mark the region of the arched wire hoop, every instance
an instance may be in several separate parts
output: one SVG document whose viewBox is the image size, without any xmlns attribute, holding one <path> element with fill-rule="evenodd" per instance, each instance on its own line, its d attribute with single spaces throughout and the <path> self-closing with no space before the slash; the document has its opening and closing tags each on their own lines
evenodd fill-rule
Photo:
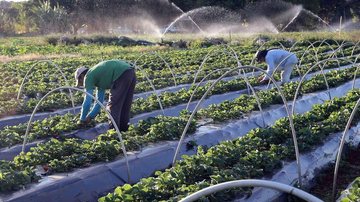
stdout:
<svg viewBox="0 0 360 202">
<path fill-rule="evenodd" d="M 304 74 L 300 80 L 296 90 L 295 93 L 292 105 L 291 114 L 294 114 L 295 112 L 295 104 L 300 90 L 301 86 L 304 81 L 306 77 L 311 71 L 314 68 L 318 65 L 324 62 L 334 60 L 346 60 L 351 61 L 347 59 L 349 58 L 344 57 L 346 58 L 330 58 L 320 61 L 315 64 Z M 321 71 L 321 73 L 323 76 L 325 80 L 326 86 L 327 84 L 327 90 L 329 95 L 329 99 L 330 97 L 331 99 L 330 90 L 328 83 L 326 79 L 326 77 L 323 71 Z M 323 68 L 323 66 L 320 66 L 320 68 Z"/>
<path fill-rule="evenodd" d="M 41 60 L 39 61 L 38 61 L 32 65 L 25 75 L 22 81 L 18 91 L 17 100 L 19 100 L 25 84 L 26 80 L 33 69 L 40 63 L 45 62 L 53 66 L 59 71 L 66 83 L 66 85 L 70 86 L 70 84 L 64 73 L 58 65 L 54 63 L 50 60 Z M 75 108 L 75 104 L 73 96 L 71 89 L 69 89 L 70 99 L 71 99 L 72 107 Z M 74 110 L 75 112 L 75 109 Z"/>
<path fill-rule="evenodd" d="M 145 77 L 149 83 L 156 97 L 158 102 L 163 115 L 165 115 L 164 109 L 160 98 L 159 95 L 159 94 L 156 89 L 149 77 L 147 75 L 145 71 L 134 63 L 129 62 L 130 64 L 134 66 L 136 70 L 140 70 Z"/>
<path fill-rule="evenodd" d="M 206 79 L 213 74 L 224 70 L 229 70 L 232 68 L 224 68 L 220 69 L 216 69 L 212 71 L 203 77 L 201 81 L 197 83 L 190 97 L 186 106 L 186 110 L 188 110 L 191 102 L 192 102 L 194 96 L 197 91 L 197 90 Z"/>
<path fill-rule="evenodd" d="M 302 55 L 299 59 L 299 66 L 303 65 L 302 64 L 302 62 L 306 54 L 311 51 L 310 46 L 314 52 L 314 55 L 310 54 L 317 62 L 319 59 L 317 54 L 317 50 L 313 44 L 316 43 L 317 43 L 317 41 L 313 43 L 311 42 L 309 42 L 310 44 L 305 50 Z"/>
<path fill-rule="evenodd" d="M 238 180 L 225 182 L 208 187 L 194 193 L 180 200 L 180 202 L 192 202 L 210 194 L 220 191 L 233 188 L 250 187 L 261 187 L 268 188 L 287 193 L 298 197 L 306 201 L 317 202 L 323 202 L 323 201 L 312 195 L 304 191 L 286 184 L 265 180 L 249 179 L 245 179 L 247 180 Z"/>
<path fill-rule="evenodd" d="M 129 183 L 131 179 L 130 177 L 130 173 L 129 164 L 125 147 L 120 131 L 115 121 L 110 113 L 106 108 L 97 98 L 83 90 L 79 88 L 68 86 L 61 86 L 63 87 L 59 87 L 52 90 L 42 97 L 35 107 L 32 113 L 28 122 L 26 132 L 24 138 L 22 149 L 22 152 L 24 152 L 27 141 L 27 139 L 31 126 L 32 121 L 35 114 L 38 108 L 45 99 L 51 94 L 56 91 L 59 91 L 63 89 L 69 89 L 82 92 L 89 96 L 97 102 L 104 110 L 110 119 L 115 128 L 115 130 L 118 135 L 121 145 L 122 150 L 126 161 L 127 171 L 128 177 L 128 181 Z"/>
<path fill-rule="evenodd" d="M 248 89 L 248 94 L 250 94 L 249 87 L 253 95 L 254 96 L 258 106 L 261 113 L 261 115 L 263 122 L 263 127 L 267 126 L 266 125 L 262 108 L 260 100 L 256 93 L 255 89 L 253 87 L 249 81 L 247 77 L 244 69 L 242 69 L 243 75 L 242 77 L 241 75 L 241 71 L 239 68 L 239 76 L 244 79 L 247 85 Z M 228 47 L 231 51 L 233 54 L 233 58 L 234 56 L 237 61 L 237 63 L 238 67 L 243 66 L 240 61 L 238 56 L 236 52 L 232 47 L 228 46 Z"/>
<path fill-rule="evenodd" d="M 336 188 L 338 172 L 342 153 L 345 142 L 346 135 L 351 126 L 351 123 L 359 107 L 360 103 L 360 99 L 359 98 L 349 118 L 343 133 L 341 139 L 337 155 L 335 163 L 334 175 L 333 179 L 332 194 L 332 201 L 335 201 L 336 193 Z M 354 78 L 352 88 L 353 90 L 355 86 L 356 75 L 359 68 L 359 66 L 358 65 L 354 74 Z M 360 53 L 355 59 L 352 65 L 354 66 L 357 62 L 357 61 L 360 56 Z M 352 51 L 351 55 L 352 57 L 355 49 L 355 47 L 357 47 L 360 41 L 356 43 L 355 46 Z"/>
<path fill-rule="evenodd" d="M 162 58 L 157 52 L 152 51 L 148 53 L 144 53 L 137 58 L 134 62 L 134 65 L 137 65 L 137 62 L 143 57 L 149 54 L 154 55 L 161 59 L 165 64 L 170 71 L 172 75 L 174 82 L 175 86 L 177 86 L 176 77 L 172 69 L 169 64 L 165 61 L 166 60 Z M 145 77 L 147 77 L 147 74 L 144 74 Z"/>
<path fill-rule="evenodd" d="M 355 88 L 355 84 L 358 70 L 360 66 L 360 64 L 357 64 L 357 60 L 359 59 L 360 55 L 359 53 L 355 59 L 353 63 L 353 66 L 357 65 L 357 67 L 355 71 L 354 76 L 352 87 L 353 90 Z"/>
<path fill-rule="evenodd" d="M 297 44 L 301 42 L 299 41 L 295 41 L 295 43 L 293 43 L 291 47 L 290 47 L 288 51 L 291 52 L 294 47 L 296 47 Z"/>
<path fill-rule="evenodd" d="M 276 41 L 276 43 L 280 45 L 283 50 L 286 50 L 286 48 L 280 41 Z"/>
<path fill-rule="evenodd" d="M 220 71 L 227 70 L 227 71 L 232 69 L 230 68 L 225 68 L 221 69 L 218 69 L 214 70 L 204 77 L 195 87 L 187 104 L 186 109 L 187 110 L 189 109 L 190 103 L 191 103 L 196 91 L 198 88 L 207 77 L 212 74 Z M 264 117 L 263 109 L 262 109 L 259 97 L 257 95 L 255 90 L 249 82 L 249 84 L 250 88 L 255 98 L 259 108 L 263 122 L 263 126 L 265 127 L 266 125 Z M 245 76 L 240 75 L 240 79 L 241 78 L 245 79 L 247 77 Z"/>
<path fill-rule="evenodd" d="M 335 201 L 336 193 L 336 188 L 337 178 L 339 167 L 339 166 L 341 159 L 342 152 L 345 142 L 345 138 L 347 133 L 351 126 L 351 123 L 355 115 L 360 104 L 360 100 L 359 98 L 349 118 L 344 131 L 342 135 L 340 143 L 339 148 L 336 159 L 335 167 L 334 172 L 333 184 L 332 189 L 332 201 Z"/>
<path fill-rule="evenodd" d="M 195 74 L 194 79 L 192 84 L 193 86 L 196 82 L 196 78 L 197 80 L 198 75 L 202 69 L 202 67 L 203 67 L 205 63 L 208 59 L 209 58 L 213 55 L 213 52 L 215 52 L 215 53 L 219 51 L 213 51 L 216 49 L 213 49 L 211 50 L 205 55 L 204 60 L 203 60 Z"/>
<path fill-rule="evenodd" d="M 190 124 L 194 117 L 203 100 L 204 100 L 207 95 L 214 87 L 219 81 L 230 73 L 237 70 L 241 69 L 250 68 L 260 71 L 267 75 L 272 81 L 279 92 L 280 95 L 284 104 L 285 109 L 287 114 L 288 114 L 290 127 L 291 128 L 292 136 L 294 144 L 296 160 L 297 164 L 298 172 L 298 178 L 300 187 L 302 186 L 301 171 L 301 166 L 300 162 L 298 145 L 297 141 L 296 132 L 294 127 L 292 114 L 290 114 L 290 113 L 286 99 L 281 89 L 274 79 L 263 70 L 260 68 L 252 66 L 242 66 L 230 70 L 225 73 L 221 76 L 211 85 L 198 102 L 195 108 L 191 114 L 182 134 L 178 144 L 177 147 L 173 160 L 173 165 L 176 162 L 180 148 Z"/>
<path fill-rule="evenodd" d="M 255 90 L 247 78 L 244 69 L 243 69 L 239 70 L 239 77 L 245 80 L 245 82 L 248 88 L 248 93 L 250 94 L 249 88 L 255 98 L 260 111 L 263 122 L 263 126 L 265 127 L 266 125 L 263 113 L 263 110 L 261 106 L 260 100 L 255 91 Z M 186 109 L 187 111 L 188 109 L 190 104 L 194 95 L 195 95 L 197 89 L 207 77 L 216 72 L 223 70 L 229 70 L 232 68 L 222 68 L 224 69 L 220 69 L 214 70 L 208 74 L 198 83 L 193 91 L 191 96 L 187 104 Z M 223 51 L 236 59 L 238 66 L 238 67 L 242 66 L 242 65 L 234 49 L 233 49 L 229 46 L 227 46 L 228 50 L 229 48 L 231 52 L 226 51 L 226 49 Z M 241 70 L 243 73 L 243 77 L 241 74 Z"/>
<path fill-rule="evenodd" d="M 224 46 L 220 49 L 213 49 L 208 52 L 204 58 L 198 69 L 195 74 L 194 79 L 192 83 L 192 85 L 195 85 L 197 79 L 200 72 L 202 71 L 205 64 L 210 57 L 213 56 L 218 53 L 226 53 L 227 49 L 226 51 L 227 48 L 230 49 L 235 52 L 229 45 L 225 44 L 221 44 L 221 46 Z M 239 63 L 239 59 L 235 57 L 234 58 L 236 59 L 237 63 Z M 227 55 L 229 55 L 228 53 Z"/>
<path fill-rule="evenodd" d="M 353 55 L 356 48 L 357 47 L 359 47 L 360 40 L 356 43 L 355 43 L 351 53 L 351 55 Z"/>
</svg>

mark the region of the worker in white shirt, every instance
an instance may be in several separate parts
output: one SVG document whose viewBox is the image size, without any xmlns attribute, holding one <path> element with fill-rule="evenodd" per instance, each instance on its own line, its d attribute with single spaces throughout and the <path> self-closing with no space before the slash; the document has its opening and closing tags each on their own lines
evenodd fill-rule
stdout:
<svg viewBox="0 0 360 202">
<path fill-rule="evenodd" d="M 272 76 L 275 70 L 280 70 L 281 72 L 281 84 L 286 83 L 284 82 L 289 82 L 290 80 L 291 73 L 294 67 L 298 62 L 298 60 L 297 56 L 293 53 L 280 49 L 270 49 L 272 50 L 267 50 L 257 51 L 256 56 L 257 62 L 266 62 L 268 67 L 266 71 L 268 75 L 264 75 L 258 79 L 260 83 L 266 83 L 270 80 L 269 79 L 268 74 L 269 75 Z"/>
</svg>

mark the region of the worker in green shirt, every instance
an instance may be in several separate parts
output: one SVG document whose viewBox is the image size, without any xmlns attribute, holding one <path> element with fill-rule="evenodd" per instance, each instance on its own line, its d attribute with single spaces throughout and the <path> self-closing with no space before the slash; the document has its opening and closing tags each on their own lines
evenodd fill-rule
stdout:
<svg viewBox="0 0 360 202">
<path fill-rule="evenodd" d="M 103 104 L 106 89 L 110 89 L 109 101 L 107 107 L 115 121 L 120 131 L 127 131 L 130 118 L 130 111 L 135 87 L 136 81 L 135 72 L 131 65 L 121 60 L 107 60 L 99 63 L 91 68 L 83 67 L 78 68 L 75 73 L 75 78 L 77 82 L 76 86 L 79 87 L 84 86 L 87 93 L 93 95 L 95 87 L 97 90 L 96 98 Z M 92 99 L 89 95 L 85 95 L 81 110 L 80 123 L 83 124 L 87 124 L 99 113 L 101 106 L 97 103 L 95 101 L 91 111 L 90 110 Z M 115 128 L 110 121 L 110 129 Z"/>
</svg>

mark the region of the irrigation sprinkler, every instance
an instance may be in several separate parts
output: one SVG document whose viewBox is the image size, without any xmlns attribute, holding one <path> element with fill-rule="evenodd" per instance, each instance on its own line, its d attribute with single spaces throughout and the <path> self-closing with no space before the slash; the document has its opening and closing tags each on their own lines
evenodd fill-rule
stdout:
<svg viewBox="0 0 360 202">
<path fill-rule="evenodd" d="M 25 75 L 22 81 L 18 91 L 17 100 L 19 100 L 25 84 L 25 82 L 32 70 L 40 63 L 45 62 L 53 66 L 59 71 L 66 83 L 66 85 L 70 86 L 69 82 L 66 77 L 64 73 L 58 65 L 54 63 L 50 60 L 42 60 L 38 61 L 32 65 Z M 71 89 L 69 89 L 70 99 L 71 99 L 72 107 L 75 108 L 75 102 L 74 101 L 73 95 Z M 74 108 L 74 113 L 75 111 L 75 109 Z"/>
<path fill-rule="evenodd" d="M 360 104 L 360 100 L 359 98 L 349 118 L 344 131 L 342 135 L 340 143 L 339 148 L 336 159 L 334 174 L 332 190 L 332 201 L 335 201 L 336 193 L 336 188 L 337 178 L 339 166 L 341 160 L 341 156 L 342 152 L 345 142 L 345 138 L 348 131 L 351 126 L 351 123 L 355 115 Z"/>
<path fill-rule="evenodd" d="M 28 122 L 26 132 L 24 138 L 22 149 L 22 154 L 25 150 L 25 148 L 27 141 L 27 137 L 29 133 L 32 121 L 35 114 L 38 108 L 43 101 L 51 94 L 56 91 L 59 91 L 63 89 L 69 89 L 82 92 L 89 96 L 97 102 L 104 110 L 110 119 L 112 123 L 114 126 L 115 130 L 118 135 L 121 145 L 122 149 L 126 162 L 128 178 L 128 182 L 130 182 L 131 178 L 130 177 L 130 170 L 126 151 L 122 136 L 118 127 L 114 119 L 110 113 L 106 108 L 97 98 L 83 90 L 79 88 L 68 86 L 61 86 L 63 87 L 59 87 L 52 90 L 42 97 L 35 107 L 32 113 Z"/>
<path fill-rule="evenodd" d="M 304 191 L 286 184 L 265 180 L 249 179 L 245 179 L 247 180 L 237 180 L 225 182 L 214 185 L 211 186 L 198 191 L 180 200 L 180 202 L 192 202 L 197 200 L 203 197 L 216 192 L 221 191 L 228 189 L 234 188 L 251 187 L 261 187 L 268 188 L 287 193 L 298 197 L 306 201 L 317 202 L 323 202 L 323 201 L 316 197 Z"/>
<path fill-rule="evenodd" d="M 208 94 L 220 80 L 232 72 L 240 69 L 251 68 L 262 72 L 268 76 L 272 81 L 279 92 L 280 95 L 284 104 L 285 109 L 287 114 L 289 118 L 289 123 L 291 128 L 292 136 L 294 144 L 297 167 L 299 184 L 300 188 L 302 186 L 301 171 L 301 166 L 300 162 L 298 145 L 297 141 L 296 132 L 294 127 L 292 114 L 290 114 L 290 113 L 286 99 L 284 95 L 284 94 L 279 86 L 271 75 L 269 75 L 262 69 L 257 67 L 251 66 L 242 66 L 234 69 L 232 69 L 226 72 L 215 81 L 208 89 L 203 95 L 201 99 L 198 102 L 190 116 L 188 121 L 180 138 L 173 160 L 173 166 L 176 162 L 176 158 L 177 159 L 180 148 L 183 141 L 186 133 L 200 105 L 205 98 Z"/>
</svg>

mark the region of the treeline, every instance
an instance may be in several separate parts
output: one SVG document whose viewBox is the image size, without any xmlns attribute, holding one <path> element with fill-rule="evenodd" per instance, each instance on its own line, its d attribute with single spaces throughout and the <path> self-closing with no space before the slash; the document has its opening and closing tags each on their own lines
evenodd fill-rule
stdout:
<svg viewBox="0 0 360 202">
<path fill-rule="evenodd" d="M 29 34 L 68 33 L 78 33 L 85 29 L 88 32 L 103 32 L 107 33 L 111 32 L 114 27 L 124 30 L 140 30 L 151 27 L 162 28 L 184 12 L 204 6 L 220 6 L 236 12 L 249 7 L 253 8 L 269 1 L 267 0 L 259 1 L 255 0 L 152 0 L 31 0 L 23 2 L 14 2 L 0 1 L 0 35 Z M 289 0 L 281 1 L 271 0 L 272 2 L 283 3 L 301 4 L 307 9 L 317 14 L 326 21 L 331 22 L 338 21 L 341 15 L 344 20 L 358 21 L 360 16 L 360 0 Z"/>
<path fill-rule="evenodd" d="M 282 0 L 269 0 L 275 3 L 277 2 L 286 2 L 294 4 L 294 5 L 299 4 L 303 5 L 304 8 L 309 10 L 318 15 L 323 19 L 329 23 L 335 22 L 339 21 L 340 16 L 342 16 L 343 20 L 359 20 L 360 14 L 360 0 Z M 270 1 L 268 0 L 173 0 L 174 3 L 186 11 L 203 6 L 219 6 L 227 8 L 233 10 L 245 9 L 251 4 L 255 4 L 261 6 L 262 1 L 265 3 Z"/>
</svg>

